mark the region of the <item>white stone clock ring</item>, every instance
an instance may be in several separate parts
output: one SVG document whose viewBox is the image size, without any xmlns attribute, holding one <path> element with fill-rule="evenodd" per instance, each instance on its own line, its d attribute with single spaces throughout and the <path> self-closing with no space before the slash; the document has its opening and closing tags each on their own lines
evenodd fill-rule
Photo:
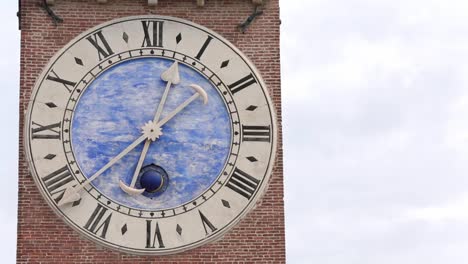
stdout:
<svg viewBox="0 0 468 264">
<path fill-rule="evenodd" d="M 145 188 L 136 189 L 135 186 L 138 176 L 139 175 L 145 158 L 152 141 L 154 141 L 162 134 L 160 126 L 154 125 L 158 122 L 166 101 L 170 87 L 174 84 L 178 84 L 180 80 L 178 64 L 176 60 L 168 69 L 161 74 L 161 79 L 167 82 L 166 87 L 163 94 L 160 102 L 157 109 L 152 123 L 149 121 L 143 129 L 148 128 L 150 134 L 151 132 L 156 133 L 153 137 L 148 137 L 145 143 L 136 167 L 132 179 L 131 183 L 128 187 L 122 180 L 119 180 L 119 185 L 122 190 L 128 194 L 133 195 L 140 194 L 144 192 Z"/>
<path fill-rule="evenodd" d="M 133 254 L 162 255 L 185 251 L 215 240 L 233 228 L 257 203 L 268 185 L 275 159 L 277 124 L 268 90 L 255 66 L 236 47 L 214 31 L 188 21 L 172 17 L 145 15 L 121 18 L 101 24 L 79 35 L 52 58 L 35 84 L 25 122 L 25 148 L 33 178 L 46 201 L 63 219 L 83 236 L 109 248 Z"/>
<path fill-rule="evenodd" d="M 63 196 L 58 203 L 59 206 L 73 202 L 79 200 L 81 197 L 78 192 L 89 184 L 118 161 L 132 150 L 147 138 L 147 135 L 143 134 L 131 144 L 116 156 L 113 158 L 105 165 L 93 175 L 86 180 L 86 181 L 79 185 L 75 187 L 67 187 L 64 193 Z"/>
</svg>

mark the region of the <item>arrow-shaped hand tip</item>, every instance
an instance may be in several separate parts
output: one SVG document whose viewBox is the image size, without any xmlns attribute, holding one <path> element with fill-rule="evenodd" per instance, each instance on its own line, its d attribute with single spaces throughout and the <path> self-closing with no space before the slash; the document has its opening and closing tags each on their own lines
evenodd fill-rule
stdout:
<svg viewBox="0 0 468 264">
<path fill-rule="evenodd" d="M 68 203 L 74 202 L 80 199 L 81 197 L 77 191 L 72 187 L 70 187 L 66 189 L 62 197 L 63 198 L 59 200 L 58 205 L 61 206 Z"/>
<path fill-rule="evenodd" d="M 167 82 L 171 82 L 173 84 L 178 84 L 180 81 L 179 71 L 178 67 L 178 63 L 176 60 L 168 69 L 161 74 L 161 79 Z"/>
</svg>

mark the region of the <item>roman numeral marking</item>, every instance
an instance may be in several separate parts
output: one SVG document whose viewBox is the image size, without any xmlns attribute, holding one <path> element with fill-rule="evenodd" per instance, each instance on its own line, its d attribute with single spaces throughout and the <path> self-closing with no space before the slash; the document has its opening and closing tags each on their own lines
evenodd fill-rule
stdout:
<svg viewBox="0 0 468 264">
<path fill-rule="evenodd" d="M 49 80 L 63 84 L 64 88 L 65 87 L 70 93 L 72 89 L 76 84 L 75 82 L 70 81 L 60 78 L 57 73 L 53 70 L 51 70 L 51 73 L 45 78 L 48 80 Z"/>
<path fill-rule="evenodd" d="M 53 194 L 57 189 L 70 182 L 74 180 L 73 176 L 71 174 L 66 165 L 65 166 L 61 168 L 42 178 L 43 181 L 46 186 L 49 193 Z"/>
<path fill-rule="evenodd" d="M 270 126 L 252 126 L 242 125 L 242 140 L 245 141 L 271 142 L 271 133 Z"/>
<path fill-rule="evenodd" d="M 50 125 L 46 125 L 44 126 L 33 121 L 31 125 L 36 126 L 36 128 L 32 128 L 32 139 L 60 139 L 60 130 L 56 130 L 57 128 L 60 129 L 61 125 L 61 123 L 55 123 Z"/>
<path fill-rule="evenodd" d="M 213 38 L 210 36 L 208 36 L 206 40 L 198 53 L 195 58 L 199 60 L 200 60 L 201 56 L 202 56 L 209 44 Z"/>
<path fill-rule="evenodd" d="M 142 47 L 162 47 L 163 45 L 163 21 L 141 21 L 142 23 L 144 33 L 144 37 L 142 45 Z M 152 34 L 150 34 L 150 31 L 152 31 Z"/>
<path fill-rule="evenodd" d="M 160 230 L 158 223 L 157 221 L 156 224 L 154 233 L 153 235 L 152 228 L 152 220 L 146 220 L 147 225 L 146 240 L 146 248 L 155 248 L 155 244 L 157 240 L 158 242 L 159 248 L 165 248 Z"/>
<path fill-rule="evenodd" d="M 105 59 L 106 58 L 114 53 L 108 43 L 104 37 L 102 33 L 102 31 L 98 31 L 91 36 L 88 36 L 86 39 L 96 48 L 98 52 L 99 60 Z M 101 43 L 102 45 L 99 44 Z"/>
<path fill-rule="evenodd" d="M 48 191 L 51 195 L 56 196 L 54 199 L 56 203 L 57 202 L 61 199 L 65 190 L 64 186 L 68 183 L 74 181 L 74 179 L 67 167 L 66 165 L 61 168 L 57 170 L 42 178 L 42 180 L 44 183 Z"/>
<path fill-rule="evenodd" d="M 207 227 L 213 232 L 217 230 L 217 229 L 207 218 L 200 210 L 198 210 L 206 235 L 210 235 L 209 234 Z"/>
<path fill-rule="evenodd" d="M 94 234 L 97 234 L 100 230 L 101 232 L 100 237 L 105 238 L 111 219 L 112 215 L 112 213 L 109 214 L 105 220 L 101 221 L 106 213 L 108 209 L 104 207 L 100 204 L 98 204 L 96 208 L 93 212 L 89 219 L 84 227 L 84 228 L 88 230 Z"/>
<path fill-rule="evenodd" d="M 257 188 L 260 181 L 237 168 L 236 167 L 232 175 L 228 181 L 226 185 L 229 188 L 248 199 L 250 199 L 254 193 Z"/>
<path fill-rule="evenodd" d="M 227 86 L 231 90 L 232 94 L 234 94 L 251 85 L 257 83 L 257 82 L 252 74 L 251 72 L 250 74 L 233 83 Z"/>
</svg>

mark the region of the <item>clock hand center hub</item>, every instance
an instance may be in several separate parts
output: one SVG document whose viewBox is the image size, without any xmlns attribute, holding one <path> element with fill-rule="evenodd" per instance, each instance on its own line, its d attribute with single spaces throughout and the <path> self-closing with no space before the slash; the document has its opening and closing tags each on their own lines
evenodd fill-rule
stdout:
<svg viewBox="0 0 468 264">
<path fill-rule="evenodd" d="M 161 127 L 156 123 L 152 121 L 148 121 L 142 128 L 142 132 L 145 137 L 149 140 L 154 141 L 160 137 L 163 134 L 162 131 Z"/>
</svg>

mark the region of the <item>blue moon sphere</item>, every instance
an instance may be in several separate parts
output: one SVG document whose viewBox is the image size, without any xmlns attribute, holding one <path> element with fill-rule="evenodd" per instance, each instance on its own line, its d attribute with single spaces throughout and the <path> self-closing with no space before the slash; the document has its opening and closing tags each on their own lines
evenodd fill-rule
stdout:
<svg viewBox="0 0 468 264">
<path fill-rule="evenodd" d="M 232 133 L 230 116 L 225 102 L 213 84 L 197 71 L 179 62 L 180 83 L 171 85 L 160 119 L 162 119 L 196 92 L 189 85 L 196 84 L 206 91 L 208 98 L 207 104 L 199 97 L 162 126 L 162 135 L 151 143 L 142 167 L 153 164 L 167 172 L 166 181 L 154 171 L 140 174 L 134 188 L 146 188 L 142 195 L 129 195 L 120 188 L 119 181 L 130 184 L 143 148 L 144 141 L 93 181 L 92 185 L 108 198 L 120 204 L 136 209 L 155 210 L 169 209 L 187 203 L 196 198 L 209 188 L 215 182 L 226 165 L 231 146 Z M 72 121 L 71 141 L 76 160 L 83 174 L 89 178 L 133 142 L 142 135 L 142 128 L 148 121 L 152 121 L 154 117 L 167 83 L 161 79 L 161 74 L 175 62 L 164 58 L 149 57 L 130 60 L 114 65 L 102 73 L 83 91 L 75 109 Z M 150 192 L 158 183 L 159 176 L 163 190 Z"/>
</svg>

